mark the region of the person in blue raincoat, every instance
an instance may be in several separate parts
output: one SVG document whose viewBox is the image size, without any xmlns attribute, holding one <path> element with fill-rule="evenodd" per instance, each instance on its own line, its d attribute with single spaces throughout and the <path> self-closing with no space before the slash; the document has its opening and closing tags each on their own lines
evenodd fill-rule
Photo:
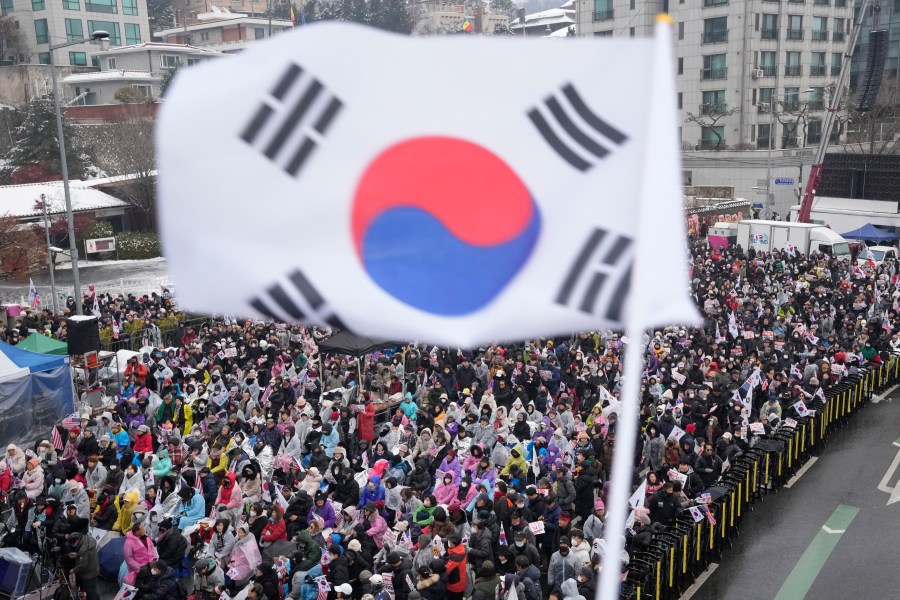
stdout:
<svg viewBox="0 0 900 600">
<path fill-rule="evenodd" d="M 360 499 L 358 503 L 358 508 L 361 508 L 369 502 L 385 501 L 384 500 L 386 492 L 381 482 L 381 478 L 377 475 L 372 474 L 369 478 L 366 485 L 362 490 L 360 494 Z"/>
<path fill-rule="evenodd" d="M 205 501 L 202 492 L 192 487 L 184 486 L 178 492 L 182 500 L 180 507 L 180 516 L 178 528 L 183 531 L 188 526 L 195 524 L 205 516 Z"/>
</svg>

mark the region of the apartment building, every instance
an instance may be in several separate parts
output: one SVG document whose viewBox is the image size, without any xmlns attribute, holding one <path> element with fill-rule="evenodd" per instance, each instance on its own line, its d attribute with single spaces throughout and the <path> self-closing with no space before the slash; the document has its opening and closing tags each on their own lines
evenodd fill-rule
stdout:
<svg viewBox="0 0 900 600">
<path fill-rule="evenodd" d="M 20 32 L 25 38 L 22 50 L 16 58 L 16 62 L 50 64 L 49 46 L 87 38 L 95 31 L 102 30 L 109 33 L 109 41 L 102 43 L 109 47 L 137 44 L 151 40 L 146 0 L 0 0 L 0 11 L 15 18 Z M 98 59 L 91 60 L 91 55 L 104 48 L 100 42 L 87 42 L 56 51 L 55 64 L 62 66 L 99 66 Z"/>
<path fill-rule="evenodd" d="M 854 88 L 859 76 L 865 72 L 867 66 L 869 51 L 869 33 L 874 30 L 888 30 L 887 56 L 884 68 L 885 74 L 892 73 L 896 78 L 894 84 L 900 81 L 900 0 L 895 0 L 891 2 L 871 3 L 864 17 L 862 26 L 852 60 L 851 84 Z M 861 8 L 861 0 L 856 0 L 857 9 Z"/>
<path fill-rule="evenodd" d="M 198 47 L 216 50 L 227 53 L 234 53 L 244 49 L 250 44 L 279 33 L 292 27 L 290 20 L 271 19 L 215 9 L 213 12 L 196 14 L 190 23 L 177 26 L 154 32 L 156 36 L 166 43 L 177 44 L 188 44 Z"/>
<path fill-rule="evenodd" d="M 852 24 L 853 4 L 848 0 L 676 0 L 642 2 L 638 0 L 577 0 L 576 34 L 583 36 L 646 36 L 652 34 L 654 15 L 667 11 L 675 21 L 676 58 L 678 105 L 682 115 L 681 139 L 685 149 L 731 149 L 794 148 L 818 144 L 831 84 L 836 81 Z"/>
</svg>

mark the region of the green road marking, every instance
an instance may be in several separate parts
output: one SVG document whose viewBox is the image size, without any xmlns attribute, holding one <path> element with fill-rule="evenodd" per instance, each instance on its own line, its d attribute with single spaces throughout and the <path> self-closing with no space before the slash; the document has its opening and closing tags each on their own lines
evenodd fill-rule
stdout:
<svg viewBox="0 0 900 600">
<path fill-rule="evenodd" d="M 826 523 L 814 538 L 801 557 L 780 589 L 774 600 L 803 600 L 843 533 L 853 520 L 860 509 L 839 504 Z"/>
<path fill-rule="evenodd" d="M 898 437 L 897 440 L 895 440 L 893 444 L 896 446 L 900 446 L 900 437 Z"/>
</svg>

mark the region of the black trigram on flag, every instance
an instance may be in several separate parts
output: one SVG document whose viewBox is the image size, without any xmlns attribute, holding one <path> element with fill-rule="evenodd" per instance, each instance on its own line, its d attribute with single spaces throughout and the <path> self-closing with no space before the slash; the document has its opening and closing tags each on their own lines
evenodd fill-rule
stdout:
<svg viewBox="0 0 900 600">
<path fill-rule="evenodd" d="M 628 139 L 626 135 L 595 114 L 587 105 L 571 84 L 566 84 L 561 89 L 561 94 L 552 95 L 546 98 L 543 105 L 531 109 L 527 114 L 543 138 L 560 157 L 576 169 L 586 171 L 596 165 L 598 161 L 611 153 L 611 146 L 620 146 Z"/>
<path fill-rule="evenodd" d="M 319 321 L 324 322 L 333 327 L 346 330 L 347 328 L 340 318 L 328 308 L 322 296 L 300 270 L 295 270 L 287 276 L 288 285 L 279 281 L 266 289 L 264 293 L 250 300 L 249 304 L 261 314 L 275 321 Z"/>
<path fill-rule="evenodd" d="M 569 270 L 557 294 L 555 301 L 559 304 L 576 308 L 585 313 L 601 315 L 612 321 L 620 321 L 629 290 L 633 260 L 632 251 L 632 239 L 621 235 L 603 230 L 598 228 L 592 231 Z M 602 301 L 598 310 L 598 301 Z"/>
<path fill-rule="evenodd" d="M 323 84 L 314 77 L 305 74 L 301 66 L 291 63 L 267 96 L 242 133 L 241 138 L 284 169 L 290 175 L 296 177 L 317 146 L 321 141 L 343 106 L 341 100 L 327 91 Z"/>
</svg>

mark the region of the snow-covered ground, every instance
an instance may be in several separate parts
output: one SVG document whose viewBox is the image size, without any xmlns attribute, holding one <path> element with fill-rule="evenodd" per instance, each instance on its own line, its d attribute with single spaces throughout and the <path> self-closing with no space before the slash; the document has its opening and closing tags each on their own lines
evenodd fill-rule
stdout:
<svg viewBox="0 0 900 600">
<path fill-rule="evenodd" d="M 136 269 L 140 270 L 146 265 L 151 265 L 155 263 L 166 263 L 165 257 L 157 257 L 157 258 L 134 260 L 92 260 L 88 261 L 83 259 L 79 259 L 79 273 L 83 270 L 101 266 L 120 265 L 128 265 Z M 71 270 L 71 263 L 67 262 L 59 264 L 55 267 L 56 271 L 65 270 Z"/>
</svg>

